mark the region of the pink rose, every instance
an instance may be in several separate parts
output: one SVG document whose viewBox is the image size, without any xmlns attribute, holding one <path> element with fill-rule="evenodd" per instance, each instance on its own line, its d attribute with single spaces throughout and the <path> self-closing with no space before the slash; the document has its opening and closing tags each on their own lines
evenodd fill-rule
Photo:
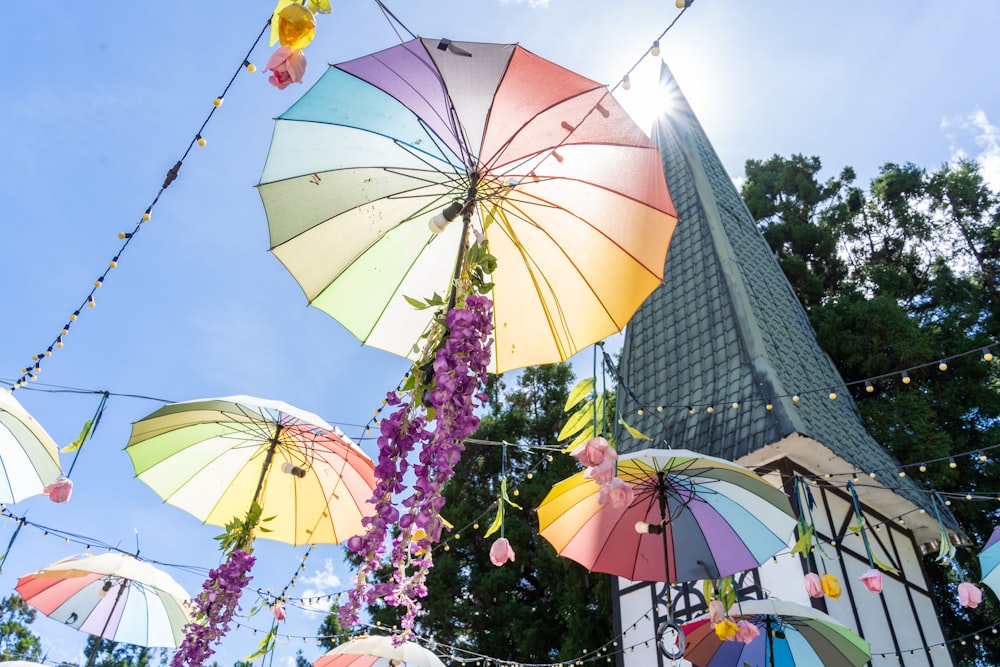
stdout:
<svg viewBox="0 0 1000 667">
<path fill-rule="evenodd" d="M 285 620 L 286 616 L 285 608 L 283 602 L 279 601 L 272 607 L 272 611 L 276 620 L 281 621 Z"/>
<path fill-rule="evenodd" d="M 958 585 L 958 593 L 961 606 L 975 609 L 982 601 L 982 592 L 978 587 L 971 583 L 963 582 Z"/>
<path fill-rule="evenodd" d="M 748 644 L 758 637 L 760 632 L 756 624 L 745 620 L 740 620 L 737 625 L 736 640 L 743 643 Z"/>
<path fill-rule="evenodd" d="M 601 505 L 609 503 L 615 508 L 622 509 L 631 505 L 634 499 L 634 491 L 631 485 L 617 477 L 613 477 L 608 483 L 601 486 L 598 501 Z"/>
<path fill-rule="evenodd" d="M 815 573 L 807 573 L 804 578 L 805 588 L 808 595 L 813 598 L 819 598 L 823 597 L 824 593 L 821 581 L 819 575 Z"/>
<path fill-rule="evenodd" d="M 725 617 L 725 609 L 721 601 L 717 600 L 713 600 L 709 602 L 708 608 L 710 619 L 712 624 L 715 625 L 719 624 Z"/>
<path fill-rule="evenodd" d="M 881 572 L 873 568 L 864 573 L 859 579 L 870 592 L 877 593 L 881 593 L 883 588 L 883 581 Z"/>
<path fill-rule="evenodd" d="M 45 486 L 42 491 L 43 495 L 47 495 L 51 501 L 58 503 L 67 502 L 71 496 L 73 488 L 73 483 L 69 478 L 61 477 L 55 481 Z"/>
<path fill-rule="evenodd" d="M 291 50 L 288 46 L 281 46 L 269 57 L 264 70 L 273 72 L 267 81 L 279 89 L 285 89 L 291 82 L 301 83 L 306 67 L 306 58 L 300 51 Z"/>
<path fill-rule="evenodd" d="M 501 566 L 508 561 L 514 562 L 515 558 L 514 552 L 506 538 L 500 538 L 495 541 L 490 550 L 490 558 L 492 563 L 496 566 Z"/>
<path fill-rule="evenodd" d="M 605 459 L 604 461 L 597 465 L 587 468 L 584 474 L 584 477 L 593 479 L 597 484 L 602 486 L 611 482 L 615 477 L 615 464 L 613 460 L 609 459 Z"/>
<path fill-rule="evenodd" d="M 606 459 L 615 460 L 618 456 L 604 437 L 598 436 L 588 440 L 584 443 L 571 451 L 571 455 L 577 458 L 582 465 L 588 467 L 596 466 L 602 464 Z"/>
</svg>

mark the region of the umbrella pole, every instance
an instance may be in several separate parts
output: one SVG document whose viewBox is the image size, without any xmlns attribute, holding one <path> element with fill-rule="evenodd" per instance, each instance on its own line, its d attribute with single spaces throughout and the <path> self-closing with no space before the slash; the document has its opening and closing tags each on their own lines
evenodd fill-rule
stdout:
<svg viewBox="0 0 1000 667">
<path fill-rule="evenodd" d="M 276 425 L 276 429 L 271 439 L 264 463 L 262 467 L 261 473 L 253 498 L 252 503 L 259 504 L 261 494 L 268 470 L 270 469 L 279 440 L 279 436 L 283 426 L 280 423 Z"/>
<path fill-rule="evenodd" d="M 126 582 L 123 578 L 120 582 L 119 589 L 114 601 L 103 626 L 101 633 L 97 635 L 98 640 L 95 644 L 94 648 L 89 657 L 86 667 L 92 667 L 96 656 L 103 644 L 104 638 L 103 636 L 107 629 L 116 607 L 124 592 L 126 586 Z"/>
<path fill-rule="evenodd" d="M 666 528 L 667 520 L 666 498 L 665 485 L 665 473 L 661 471 L 657 472 L 658 482 L 657 488 L 659 505 L 661 520 L 661 529 L 660 533 L 662 542 L 664 560 L 665 588 L 665 592 L 668 621 L 673 622 L 672 601 L 670 598 L 670 590 L 669 545 Z"/>
<path fill-rule="evenodd" d="M 769 667 L 775 667 L 774 648 L 774 634 L 771 625 L 771 619 L 768 615 L 766 622 L 766 630 L 768 638 L 768 657 Z"/>
<path fill-rule="evenodd" d="M 462 218 L 463 224 L 458 252 L 455 264 L 455 269 L 449 295 L 448 306 L 446 312 L 450 312 L 454 308 L 457 296 L 457 285 L 464 267 L 464 261 L 466 250 L 465 248 L 472 215 L 476 189 L 476 183 L 477 179 L 474 174 L 465 200 L 462 209 Z"/>
</svg>

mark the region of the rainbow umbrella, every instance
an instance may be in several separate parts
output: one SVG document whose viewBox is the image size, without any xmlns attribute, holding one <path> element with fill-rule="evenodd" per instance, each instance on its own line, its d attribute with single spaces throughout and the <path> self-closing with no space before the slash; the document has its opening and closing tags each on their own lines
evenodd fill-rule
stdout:
<svg viewBox="0 0 1000 667">
<path fill-rule="evenodd" d="M 19 579 L 16 588 L 24 601 L 48 617 L 81 631 L 112 641 L 152 647 L 177 648 L 183 639 L 183 626 L 192 620 L 185 603 L 190 597 L 184 589 L 166 573 L 129 555 L 113 552 L 97 555 L 84 552 L 59 561 Z"/>
<path fill-rule="evenodd" d="M 757 474 L 728 461 L 680 449 L 647 449 L 618 457 L 617 476 L 632 486 L 635 500 L 625 508 L 599 502 L 600 486 L 581 472 L 556 484 L 538 508 L 540 533 L 561 555 L 576 561 L 592 571 L 618 575 L 634 581 L 682 582 L 703 579 L 716 579 L 756 567 L 786 547 L 797 522 L 787 496 Z"/>
<path fill-rule="evenodd" d="M 353 639 L 334 648 L 313 662 L 313 667 L 395 667 L 402 664 L 411 667 L 444 667 L 442 661 L 431 651 L 413 642 L 405 641 L 396 646 L 391 636 L 373 635 Z"/>
<path fill-rule="evenodd" d="M 167 502 L 187 511 L 206 523 L 223 527 L 234 518 L 242 518 L 255 502 L 262 508 L 262 517 L 273 517 L 258 536 L 292 544 L 338 543 L 363 531 L 362 518 L 373 511 L 368 502 L 375 485 L 374 464 L 348 437 L 316 415 L 283 402 L 244 396 L 234 396 L 168 404 L 133 424 L 131 436 L 125 450 L 131 458 L 137 477 L 151 487 Z"/>
<path fill-rule="evenodd" d="M 981 551 L 978 556 L 981 568 L 982 582 L 987 585 L 1000 597 L 1000 527 L 996 527 L 986 544 Z"/>
<path fill-rule="evenodd" d="M 416 39 L 330 68 L 306 94 L 276 120 L 272 142 L 258 187 L 268 220 L 271 250 L 292 274 L 311 304 L 331 315 L 364 343 L 414 360 L 420 356 L 416 344 L 436 315 L 438 307 L 417 308 L 413 302 L 449 303 L 472 235 L 485 239 L 497 261 L 489 294 L 494 306 L 493 372 L 562 360 L 623 328 L 644 299 L 662 282 L 665 257 L 676 219 L 664 178 L 659 150 L 619 105 L 607 87 L 550 62 L 517 45 Z"/>
<path fill-rule="evenodd" d="M 872 660 L 868 642 L 833 618 L 811 607 L 773 599 L 741 601 L 730 610 L 729 615 L 734 622 L 749 621 L 757 627 L 759 635 L 748 643 L 719 639 L 709 618 L 705 616 L 682 625 L 686 640 L 684 658 L 697 667 L 798 667 L 811 666 L 836 667 L 859 667 Z"/>
<path fill-rule="evenodd" d="M 58 446 L 42 427 L 21 405 L 13 396 L 4 391 L 0 391 L 0 503 L 16 503 L 27 497 L 41 493 L 45 485 L 55 481 L 61 473 L 58 452 Z"/>
</svg>

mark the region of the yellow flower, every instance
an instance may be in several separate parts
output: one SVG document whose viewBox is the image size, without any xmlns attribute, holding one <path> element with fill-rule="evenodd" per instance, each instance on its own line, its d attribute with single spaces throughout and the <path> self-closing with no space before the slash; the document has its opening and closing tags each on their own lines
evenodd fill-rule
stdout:
<svg viewBox="0 0 1000 667">
<path fill-rule="evenodd" d="M 321 13 L 326 14 L 332 12 L 332 8 L 330 0 L 309 0 L 309 6 L 313 13 Z"/>
<path fill-rule="evenodd" d="M 311 42 L 315 34 L 315 20 L 311 11 L 298 0 L 277 0 L 271 22 L 270 46 L 279 41 L 283 46 L 287 46 L 293 50 L 301 50 Z"/>
<path fill-rule="evenodd" d="M 727 617 L 715 625 L 714 628 L 716 634 L 719 639 L 723 641 L 731 641 L 735 639 L 739 627 Z"/>
<path fill-rule="evenodd" d="M 828 573 L 821 576 L 821 582 L 824 593 L 829 597 L 833 599 L 838 599 L 842 592 L 841 584 L 834 575 Z"/>
<path fill-rule="evenodd" d="M 411 535 L 411 551 L 416 556 L 424 556 L 428 551 L 420 545 L 422 540 L 426 540 L 428 536 L 425 530 L 421 528 L 417 528 Z"/>
</svg>

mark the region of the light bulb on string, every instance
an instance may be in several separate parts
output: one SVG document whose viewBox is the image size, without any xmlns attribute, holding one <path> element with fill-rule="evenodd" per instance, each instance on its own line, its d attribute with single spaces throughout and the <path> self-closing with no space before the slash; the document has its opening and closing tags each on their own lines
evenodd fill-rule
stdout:
<svg viewBox="0 0 1000 667">
<path fill-rule="evenodd" d="M 910 384 L 911 380 L 911 379 L 907 371 L 902 371 L 901 374 L 901 381 L 905 384 Z"/>
<path fill-rule="evenodd" d="M 943 372 L 948 370 L 948 365 L 946 361 L 942 359 L 939 363 L 938 366 L 939 370 Z"/>
<path fill-rule="evenodd" d="M 953 469 L 957 468 L 957 463 L 954 458 L 955 457 L 949 457 L 949 468 Z"/>
<path fill-rule="evenodd" d="M 982 350 L 982 357 L 984 361 L 988 362 L 993 360 L 993 355 L 988 347 L 984 347 Z"/>
<path fill-rule="evenodd" d="M 876 390 L 875 389 L 871 381 L 867 380 L 865 380 L 865 391 L 868 393 L 872 393 Z"/>
<path fill-rule="evenodd" d="M 625 74 L 622 79 L 622 88 L 627 91 L 631 89 L 631 84 L 630 79 L 628 74 Z"/>
<path fill-rule="evenodd" d="M 652 45 L 650 51 L 650 55 L 657 58 L 660 54 L 660 45 L 659 40 L 655 40 Z"/>
</svg>

